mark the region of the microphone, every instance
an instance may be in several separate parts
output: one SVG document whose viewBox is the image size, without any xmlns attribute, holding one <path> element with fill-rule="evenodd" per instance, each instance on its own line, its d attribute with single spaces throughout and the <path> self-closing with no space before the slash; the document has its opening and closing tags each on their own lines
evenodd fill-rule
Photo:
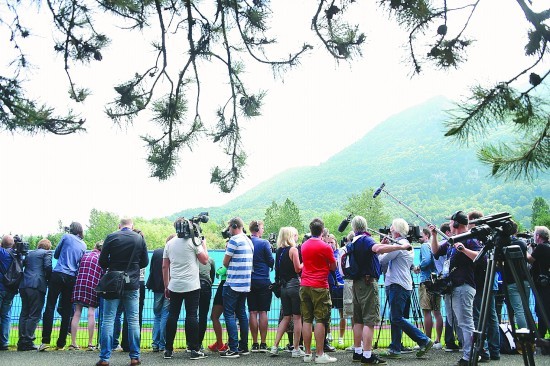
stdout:
<svg viewBox="0 0 550 366">
<path fill-rule="evenodd" d="M 381 183 L 383 184 L 377 189 L 376 190 L 373 194 L 372 198 L 374 199 L 375 198 L 380 194 L 385 186 L 385 183 Z"/>
<path fill-rule="evenodd" d="M 353 214 L 350 213 L 340 224 L 338 228 L 338 230 L 341 234 L 344 231 L 350 222 Z"/>
</svg>

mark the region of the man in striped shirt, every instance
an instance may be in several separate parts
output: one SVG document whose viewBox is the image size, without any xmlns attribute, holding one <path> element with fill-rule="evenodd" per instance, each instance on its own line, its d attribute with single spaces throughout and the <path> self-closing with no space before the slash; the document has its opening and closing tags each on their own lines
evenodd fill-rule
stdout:
<svg viewBox="0 0 550 366">
<path fill-rule="evenodd" d="M 251 280 L 251 276 L 253 265 L 253 245 L 251 241 L 243 232 L 244 223 L 241 218 L 236 217 L 229 221 L 229 232 L 231 236 L 226 248 L 223 264 L 227 269 L 227 278 L 223 290 L 223 297 L 224 315 L 228 336 L 228 341 L 229 349 L 219 354 L 225 358 L 236 358 L 249 353 L 248 346 L 248 330 L 249 324 L 245 304 L 247 296 L 250 291 Z M 239 318 L 240 334 L 240 343 L 236 322 L 236 318 Z"/>
</svg>

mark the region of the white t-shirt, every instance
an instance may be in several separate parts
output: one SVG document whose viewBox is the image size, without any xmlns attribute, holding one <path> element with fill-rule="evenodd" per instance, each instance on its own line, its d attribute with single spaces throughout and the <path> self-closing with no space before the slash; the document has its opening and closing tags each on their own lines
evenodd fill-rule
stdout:
<svg viewBox="0 0 550 366">
<path fill-rule="evenodd" d="M 173 237 L 165 246 L 163 257 L 170 260 L 170 281 L 168 287 L 170 291 L 179 293 L 188 292 L 200 289 L 199 266 L 197 255 L 204 252 L 203 245 L 195 246 L 190 238 L 188 239 Z"/>
</svg>

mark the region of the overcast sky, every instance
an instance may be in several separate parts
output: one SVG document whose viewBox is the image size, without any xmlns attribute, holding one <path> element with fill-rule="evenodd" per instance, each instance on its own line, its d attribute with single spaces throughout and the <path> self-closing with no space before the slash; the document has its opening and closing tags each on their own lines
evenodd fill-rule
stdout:
<svg viewBox="0 0 550 366">
<path fill-rule="evenodd" d="M 164 182 L 148 177 L 150 172 L 145 162 L 146 151 L 139 136 L 153 127 L 145 116 L 137 119 L 134 125 L 122 129 L 113 125 L 102 112 L 106 102 L 112 99 L 112 86 L 131 77 L 134 71 L 141 70 L 139 65 L 144 48 L 138 45 L 139 40 L 153 34 L 114 40 L 101 62 L 79 70 L 77 82 L 91 88 L 93 93 L 81 111 L 86 118 L 88 133 L 71 136 L 27 136 L 0 133 L 0 168 L 3 176 L 0 185 L 0 234 L 43 234 L 56 231 L 59 219 L 67 226 L 72 220 L 87 223 L 90 210 L 94 208 L 124 216 L 162 217 L 187 208 L 222 205 L 258 184 L 291 167 L 319 164 L 360 138 L 373 127 L 388 117 L 437 95 L 460 98 L 474 82 L 487 83 L 509 79 L 532 62 L 522 57 L 526 25 L 518 16 L 517 3 L 512 0 L 500 0 L 481 3 L 479 14 L 473 19 L 475 43 L 468 57 L 470 61 L 457 71 L 430 71 L 410 79 L 410 68 L 403 64 L 408 52 L 403 46 L 409 38 L 370 3 L 354 13 L 360 19 L 367 36 L 363 57 L 351 63 L 336 64 L 315 40 L 316 51 L 302 60 L 302 64 L 284 75 L 284 81 L 274 80 L 268 68 L 248 67 L 256 86 L 268 92 L 261 117 L 248 121 L 243 120 L 245 149 L 249 157 L 245 178 L 232 194 L 221 194 L 216 187 L 209 184 L 211 167 L 224 162 L 218 148 L 206 139 L 191 152 L 185 150 L 176 176 Z M 33 60 L 41 69 L 35 69 L 29 79 L 29 86 L 35 96 L 46 102 L 66 108 L 66 82 L 61 61 L 51 62 L 47 56 L 52 46 L 52 32 L 40 27 L 32 42 Z M 310 22 L 314 7 L 310 1 L 280 0 L 276 6 L 292 7 L 293 11 L 285 11 L 285 22 L 275 23 L 282 44 L 294 42 L 303 34 L 311 39 Z M 209 98 L 214 92 L 202 92 L 205 104 L 218 105 L 219 99 Z M 211 118 L 214 108 L 202 107 L 203 119 Z M 7 67 L 0 54 L 0 67 Z M 215 86 L 218 80 L 206 81 Z"/>
</svg>

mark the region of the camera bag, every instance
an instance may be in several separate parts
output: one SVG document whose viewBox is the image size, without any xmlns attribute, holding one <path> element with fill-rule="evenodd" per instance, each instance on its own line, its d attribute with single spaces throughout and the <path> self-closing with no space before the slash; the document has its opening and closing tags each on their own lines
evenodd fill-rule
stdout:
<svg viewBox="0 0 550 366">
<path fill-rule="evenodd" d="M 106 299 L 121 299 L 123 295 L 125 283 L 129 283 L 129 277 L 127 273 L 135 255 L 137 247 L 137 244 L 135 244 L 127 267 L 125 271 L 119 271 L 113 270 L 109 268 L 105 274 L 101 278 L 98 284 L 95 289 L 98 295 Z"/>
<path fill-rule="evenodd" d="M 2 278 L 3 284 L 8 291 L 13 292 L 17 292 L 20 284 L 23 278 L 23 264 L 21 259 L 19 255 L 14 255 L 12 251 L 8 250 L 9 255 L 11 256 L 12 260 L 10 264 L 7 269 L 4 269 L 3 266 L 0 266 L 3 277 Z"/>
</svg>

